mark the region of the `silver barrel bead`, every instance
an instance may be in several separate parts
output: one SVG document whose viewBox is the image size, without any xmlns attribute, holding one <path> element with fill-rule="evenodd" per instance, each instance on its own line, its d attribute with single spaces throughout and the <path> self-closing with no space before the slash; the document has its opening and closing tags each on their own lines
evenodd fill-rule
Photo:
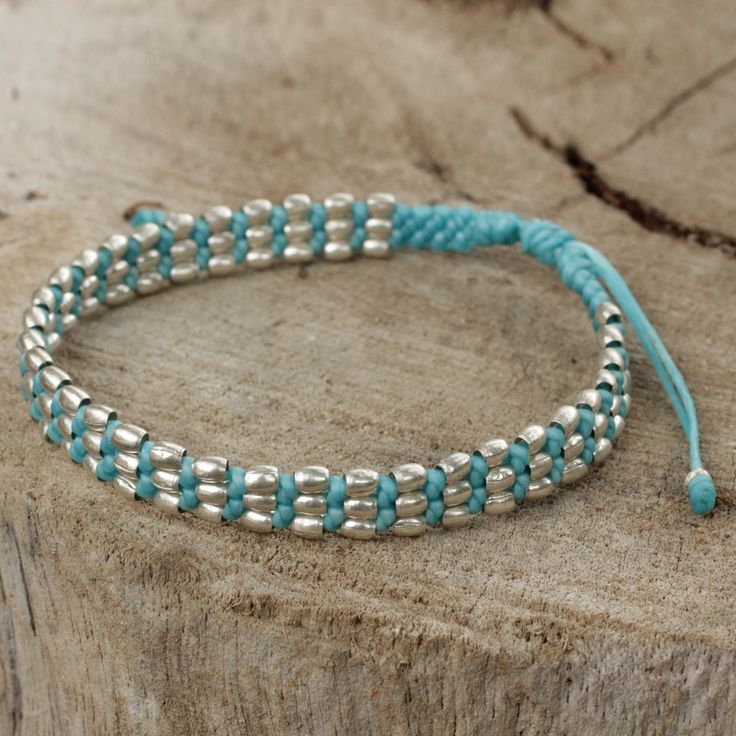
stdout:
<svg viewBox="0 0 736 736">
<path fill-rule="evenodd" d="M 351 243 L 354 226 L 352 211 L 354 200 L 352 195 L 345 193 L 337 193 L 327 197 L 324 202 L 326 213 L 325 231 L 327 238 L 324 248 L 324 258 L 329 261 L 344 261 L 350 259 L 353 254 Z"/>
<path fill-rule="evenodd" d="M 396 513 L 398 518 L 392 529 L 392 533 L 399 536 L 412 536 L 420 534 L 425 531 L 427 527 L 424 515 L 428 502 L 426 495 L 421 490 L 425 484 L 427 475 L 424 466 L 416 463 L 408 463 L 393 468 L 390 473 L 397 485 L 398 495 L 396 502 Z"/>
<path fill-rule="evenodd" d="M 267 465 L 256 465 L 245 472 L 245 494 L 243 500 L 247 515 L 249 511 L 256 512 L 241 522 L 245 525 L 253 524 L 256 531 L 270 531 L 271 513 L 276 509 L 276 492 L 278 488 L 279 480 L 278 470 L 275 466 Z M 269 529 L 265 530 L 266 522 L 264 516 L 268 516 Z"/>
<path fill-rule="evenodd" d="M 345 472 L 346 493 L 347 497 L 343 506 L 346 517 L 341 526 L 340 533 L 348 538 L 359 539 L 365 539 L 374 537 L 377 512 L 377 501 L 375 495 L 378 486 L 379 476 L 376 471 L 368 469 L 356 469 Z"/>
<path fill-rule="evenodd" d="M 202 505 L 207 505 L 223 507 L 227 500 L 227 477 L 229 464 L 227 458 L 216 456 L 211 456 L 196 459 L 192 464 L 192 472 L 198 482 L 195 492 L 196 496 Z M 203 518 L 208 517 L 206 508 L 203 512 Z"/>
<path fill-rule="evenodd" d="M 310 538 L 318 538 L 322 536 L 324 514 L 326 510 L 326 498 L 324 494 L 328 487 L 330 475 L 328 469 L 323 466 L 309 466 L 296 470 L 294 478 L 298 495 L 293 504 L 295 515 L 290 525 L 290 529 L 299 536 Z"/>
<path fill-rule="evenodd" d="M 395 199 L 392 194 L 382 193 L 377 193 L 369 196 L 367 202 L 369 217 L 365 225 L 366 233 L 366 238 L 362 246 L 362 252 L 366 257 L 383 258 L 390 256 L 390 240 L 392 232 L 392 217 L 395 206 Z"/>
</svg>

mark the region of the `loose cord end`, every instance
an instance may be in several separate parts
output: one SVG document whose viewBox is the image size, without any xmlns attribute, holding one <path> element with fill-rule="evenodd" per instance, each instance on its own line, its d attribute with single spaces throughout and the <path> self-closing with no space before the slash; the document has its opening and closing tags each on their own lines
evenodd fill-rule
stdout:
<svg viewBox="0 0 736 736">
<path fill-rule="evenodd" d="M 715 505 L 717 495 L 715 486 L 709 473 L 702 467 L 691 470 L 686 477 L 685 482 L 692 510 L 697 515 L 703 515 L 712 511 Z"/>
</svg>

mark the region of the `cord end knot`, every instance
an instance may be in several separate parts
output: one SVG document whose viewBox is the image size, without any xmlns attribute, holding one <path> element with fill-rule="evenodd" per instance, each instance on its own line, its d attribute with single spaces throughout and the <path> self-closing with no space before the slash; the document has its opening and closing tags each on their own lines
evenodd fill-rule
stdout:
<svg viewBox="0 0 736 736">
<path fill-rule="evenodd" d="M 685 480 L 686 485 L 692 510 L 696 515 L 703 515 L 712 511 L 715 505 L 717 495 L 715 487 L 710 474 L 703 468 L 697 468 L 689 472 Z"/>
</svg>

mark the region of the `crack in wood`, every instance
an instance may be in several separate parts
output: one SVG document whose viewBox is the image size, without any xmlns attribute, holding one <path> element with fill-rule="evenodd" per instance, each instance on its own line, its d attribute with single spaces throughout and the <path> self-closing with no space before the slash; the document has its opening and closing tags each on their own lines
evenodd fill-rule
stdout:
<svg viewBox="0 0 736 736">
<path fill-rule="evenodd" d="M 630 147 L 645 135 L 651 133 L 668 117 L 697 94 L 707 89 L 719 80 L 736 70 L 736 57 L 733 57 L 673 96 L 653 115 L 637 127 L 633 132 L 604 155 L 602 161 L 622 152 Z"/>
<path fill-rule="evenodd" d="M 709 248 L 718 248 L 732 256 L 736 256 L 736 237 L 720 231 L 684 223 L 668 215 L 658 208 L 638 198 L 619 188 L 613 187 L 600 172 L 593 161 L 585 157 L 578 147 L 572 143 L 558 143 L 547 134 L 537 129 L 519 108 L 512 107 L 510 113 L 520 130 L 526 137 L 554 155 L 570 168 L 586 192 L 594 196 L 606 204 L 619 210 L 643 228 L 651 232 L 666 234 L 678 239 L 692 241 Z"/>
<path fill-rule="evenodd" d="M 553 8 L 553 4 L 554 0 L 534 0 L 534 4 L 540 10 L 547 20 L 557 31 L 570 40 L 581 49 L 595 56 L 602 63 L 608 64 L 612 62 L 614 58 L 614 52 L 604 45 L 590 39 L 559 16 Z"/>
</svg>

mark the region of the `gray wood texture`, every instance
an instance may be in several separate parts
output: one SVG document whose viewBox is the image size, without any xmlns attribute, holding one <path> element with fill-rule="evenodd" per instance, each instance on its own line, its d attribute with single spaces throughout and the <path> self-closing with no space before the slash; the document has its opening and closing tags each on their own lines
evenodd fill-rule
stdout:
<svg viewBox="0 0 736 736">
<path fill-rule="evenodd" d="M 149 3 L 18 0 L 0 3 L 0 376 L 0 734 L 525 734 L 727 734 L 736 731 L 735 572 L 736 384 L 733 379 L 736 254 L 736 16 L 728 0 L 501 2 L 210 2 Z M 553 218 L 603 250 L 625 275 L 685 374 L 700 410 L 706 463 L 721 493 L 717 510 L 705 519 L 691 516 L 682 487 L 688 453 L 676 419 L 638 343 L 633 349 L 634 409 L 616 453 L 601 470 L 553 499 L 504 519 L 480 518 L 466 529 L 408 540 L 306 542 L 286 535 L 262 537 L 189 519 L 167 519 L 145 504 L 128 504 L 43 444 L 18 395 L 15 335 L 29 295 L 51 269 L 120 227 L 123 210 L 144 199 L 187 210 L 304 190 L 320 197 L 334 191 L 391 190 L 407 202 L 447 201 Z M 140 301 L 77 329 L 62 348 L 66 368 L 96 396 L 158 435 L 183 442 L 196 454 L 220 450 L 243 464 L 270 461 L 287 468 L 319 460 L 338 470 L 359 464 L 383 468 L 403 459 L 427 462 L 547 416 L 589 379 L 596 353 L 587 317 L 551 272 L 509 248 L 463 257 L 403 254 L 386 263 L 323 264 L 206 283 Z"/>
</svg>

